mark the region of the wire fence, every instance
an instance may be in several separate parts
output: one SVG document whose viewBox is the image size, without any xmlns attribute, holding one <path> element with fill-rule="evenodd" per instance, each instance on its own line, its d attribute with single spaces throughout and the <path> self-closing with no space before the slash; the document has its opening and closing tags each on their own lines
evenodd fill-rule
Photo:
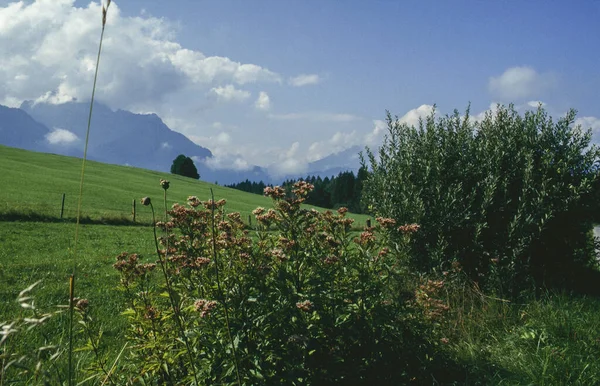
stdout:
<svg viewBox="0 0 600 386">
<path fill-rule="evenodd" d="M 27 221 L 50 222 L 75 222 L 77 214 L 77 202 L 75 196 L 63 193 L 50 195 L 44 202 L 18 201 L 0 203 L 0 221 Z M 124 225 L 136 226 L 152 224 L 152 215 L 150 210 L 146 208 L 135 198 L 104 202 L 101 209 L 83 207 L 80 222 L 91 224 Z M 228 210 L 226 205 L 224 216 L 228 213 L 239 212 L 243 222 L 251 229 L 255 229 L 256 221 L 250 210 Z M 372 220 L 364 216 L 356 217 L 352 229 L 357 230 L 371 225 Z M 157 220 L 163 219 L 161 215 L 157 215 Z M 176 200 L 168 203 L 169 208 Z"/>
</svg>

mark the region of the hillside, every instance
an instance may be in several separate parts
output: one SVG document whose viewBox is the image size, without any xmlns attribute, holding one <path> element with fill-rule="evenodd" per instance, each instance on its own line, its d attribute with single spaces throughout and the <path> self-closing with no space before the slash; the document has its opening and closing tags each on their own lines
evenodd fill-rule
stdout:
<svg viewBox="0 0 600 386">
<path fill-rule="evenodd" d="M 217 200 L 224 197 L 227 201 L 226 210 L 230 212 L 240 212 L 244 220 L 258 206 L 269 207 L 271 203 L 269 198 L 175 175 L 130 167 L 120 166 L 88 161 L 86 168 L 82 209 L 82 216 L 97 220 L 104 218 L 115 219 L 131 219 L 132 201 L 145 196 L 151 197 L 158 208 L 162 208 L 163 192 L 159 185 L 159 179 L 167 179 L 172 183 L 168 193 L 168 203 L 169 207 L 176 202 L 184 203 L 188 196 L 194 195 L 203 200 L 209 199 L 211 187 Z M 59 217 L 60 213 L 62 194 L 66 194 L 64 217 L 75 218 L 81 168 L 81 159 L 51 154 L 33 152 L 0 145 L 0 170 L 3 180 L 3 186 L 0 192 L 0 220 L 9 218 L 8 214 L 16 214 Z M 147 208 L 137 205 L 137 220 L 141 222 L 150 222 L 150 213 Z M 352 215 L 356 220 L 358 225 L 364 225 L 368 217 L 363 215 Z"/>
</svg>

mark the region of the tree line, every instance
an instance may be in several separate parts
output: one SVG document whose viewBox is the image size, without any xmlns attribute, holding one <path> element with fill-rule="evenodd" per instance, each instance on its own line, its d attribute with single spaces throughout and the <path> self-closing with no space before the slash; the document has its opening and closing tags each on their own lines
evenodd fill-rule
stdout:
<svg viewBox="0 0 600 386">
<path fill-rule="evenodd" d="M 287 195 L 291 195 L 294 183 L 301 181 L 305 181 L 314 185 L 314 189 L 309 193 L 305 202 L 310 205 L 333 209 L 341 207 L 347 207 L 352 213 L 363 213 L 365 211 L 361 204 L 363 187 L 364 183 L 368 176 L 368 170 L 362 166 L 355 175 L 353 171 L 341 172 L 336 176 L 322 178 L 321 176 L 307 176 L 306 178 L 292 179 L 285 180 L 281 185 L 285 190 Z M 252 182 L 247 179 L 245 181 L 225 186 L 227 187 L 255 194 L 263 194 L 265 187 L 273 185 L 262 182 Z"/>
</svg>

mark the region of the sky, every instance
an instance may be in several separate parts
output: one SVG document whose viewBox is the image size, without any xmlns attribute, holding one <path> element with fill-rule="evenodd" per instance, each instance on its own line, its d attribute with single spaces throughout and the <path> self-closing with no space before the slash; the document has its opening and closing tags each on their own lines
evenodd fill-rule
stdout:
<svg viewBox="0 0 600 386">
<path fill-rule="evenodd" d="M 596 131 L 600 141 L 600 1 L 504 1 L 290 0 L 180 0 L 158 1 L 125 0 L 112 2 L 108 14 L 96 98 L 112 108 L 159 115 L 168 126 L 214 152 L 210 167 L 244 169 L 257 165 L 265 167 L 274 175 L 304 172 L 310 162 L 354 146 L 378 146 L 384 134 L 386 109 L 411 125 L 432 111 L 434 103 L 440 115 L 465 110 L 470 103 L 472 115 L 479 116 L 499 103 L 513 103 L 521 111 L 537 107 L 540 102 L 554 118 L 564 114 L 570 107 L 579 110 L 577 123 Z M 17 107 L 26 99 L 48 104 L 89 100 L 101 27 L 101 2 L 72 0 L 0 1 L 0 104 Z"/>
</svg>

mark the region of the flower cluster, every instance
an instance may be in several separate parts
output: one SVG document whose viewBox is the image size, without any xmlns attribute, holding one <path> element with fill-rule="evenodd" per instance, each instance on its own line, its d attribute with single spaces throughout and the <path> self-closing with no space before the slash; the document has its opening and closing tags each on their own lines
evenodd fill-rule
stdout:
<svg viewBox="0 0 600 386">
<path fill-rule="evenodd" d="M 187 200 L 189 205 L 194 208 L 198 207 L 201 203 L 197 196 L 189 196 Z"/>
<path fill-rule="evenodd" d="M 139 261 L 140 258 L 138 254 L 122 253 L 116 257 L 117 262 L 112 266 L 117 270 L 123 273 L 126 277 L 141 276 L 146 274 L 153 270 L 157 265 L 154 263 L 148 263 L 140 264 Z"/>
<path fill-rule="evenodd" d="M 222 207 L 226 204 L 226 200 L 225 199 L 221 199 L 217 201 L 216 202 L 211 199 L 212 200 L 203 201 L 202 203 L 205 208 L 210 210 L 214 209 L 217 210 Z"/>
<path fill-rule="evenodd" d="M 204 318 L 210 315 L 211 312 L 215 309 L 217 305 L 217 301 L 210 301 L 203 299 L 199 299 L 194 302 L 194 309 L 198 312 L 200 312 L 200 318 Z"/>
<path fill-rule="evenodd" d="M 305 312 L 309 312 L 313 307 L 313 303 L 309 300 L 304 300 L 306 301 L 298 302 L 296 303 L 296 307 L 302 311 Z"/>
<path fill-rule="evenodd" d="M 420 225 L 416 224 L 412 223 L 414 224 L 408 224 L 400 226 L 396 229 L 401 233 L 409 235 L 414 233 L 418 231 L 420 229 Z"/>
<path fill-rule="evenodd" d="M 292 192 L 297 196 L 300 197 L 305 197 L 314 189 L 314 185 L 304 181 L 297 181 L 293 186 Z"/>
<path fill-rule="evenodd" d="M 424 316 L 429 319 L 438 319 L 442 317 L 445 312 L 449 310 L 449 307 L 441 300 L 435 297 L 444 286 L 444 281 L 438 280 L 427 280 L 425 283 L 420 285 L 416 291 L 415 298 L 416 303 L 423 309 Z"/>
<path fill-rule="evenodd" d="M 264 190 L 264 195 L 268 197 L 270 197 L 274 199 L 281 199 L 285 197 L 286 196 L 285 191 L 282 187 L 278 186 L 274 186 L 276 187 L 266 187 Z"/>
<path fill-rule="evenodd" d="M 366 247 L 370 246 L 375 242 L 376 238 L 374 233 L 372 227 L 370 228 L 366 227 L 365 231 L 361 232 L 360 237 L 356 237 L 353 241 L 357 244 L 361 246 Z"/>
<path fill-rule="evenodd" d="M 380 225 L 382 228 L 389 229 L 393 228 L 396 224 L 396 222 L 395 220 L 391 218 L 377 217 L 376 220 Z"/>
</svg>

